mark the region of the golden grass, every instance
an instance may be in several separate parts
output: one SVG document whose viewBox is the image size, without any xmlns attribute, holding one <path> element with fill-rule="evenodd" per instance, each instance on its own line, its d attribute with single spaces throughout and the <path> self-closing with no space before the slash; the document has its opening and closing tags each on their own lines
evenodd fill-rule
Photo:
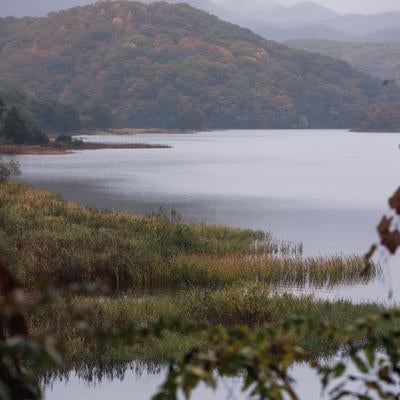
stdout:
<svg viewBox="0 0 400 400">
<path fill-rule="evenodd" d="M 183 224 L 174 214 L 168 215 L 163 213 L 149 217 L 144 217 L 123 213 L 97 211 L 68 202 L 56 195 L 18 183 L 12 182 L 0 186 L 0 251 L 8 256 L 9 262 L 25 283 L 32 288 L 44 275 L 59 288 L 74 282 L 83 283 L 101 281 L 114 292 L 148 289 L 200 286 L 212 287 L 240 282 L 263 282 L 271 285 L 304 287 L 309 285 L 320 287 L 369 281 L 381 274 L 378 266 L 372 269 L 368 276 L 361 277 L 363 263 L 360 257 L 323 257 L 303 259 L 300 254 L 301 246 L 276 241 L 267 233 L 201 224 Z"/>
</svg>

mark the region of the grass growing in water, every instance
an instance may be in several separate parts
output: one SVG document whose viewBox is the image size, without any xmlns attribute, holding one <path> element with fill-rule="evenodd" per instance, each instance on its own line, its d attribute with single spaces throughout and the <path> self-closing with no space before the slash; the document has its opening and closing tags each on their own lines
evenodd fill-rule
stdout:
<svg viewBox="0 0 400 400">
<path fill-rule="evenodd" d="M 20 183 L 11 182 L 0 186 L 0 250 L 7 255 L 11 264 L 25 283 L 31 287 L 45 275 L 59 288 L 74 282 L 86 283 L 101 280 L 114 292 L 161 288 L 175 288 L 185 286 L 213 287 L 241 282 L 261 282 L 283 286 L 329 286 L 352 283 L 375 278 L 380 271 L 376 268 L 371 270 L 368 276 L 360 278 L 363 262 L 359 257 L 341 257 L 302 259 L 298 254 L 302 250 L 298 246 L 276 241 L 268 234 L 261 232 L 200 224 L 185 224 L 159 215 L 144 217 L 123 213 L 97 211 L 66 202 L 58 196 Z"/>
<path fill-rule="evenodd" d="M 154 296 L 86 297 L 72 298 L 72 306 L 85 316 L 90 325 L 112 331 L 116 326 L 123 327 L 133 323 L 142 327 L 162 316 L 167 319 L 176 319 L 219 324 L 226 326 L 245 325 L 254 328 L 260 328 L 267 324 L 277 324 L 292 316 L 304 315 L 315 321 L 322 321 L 332 324 L 342 329 L 358 318 L 382 310 L 377 304 L 365 304 L 355 305 L 348 301 L 338 301 L 332 302 L 316 299 L 311 296 L 298 297 L 288 294 L 277 295 L 263 285 L 258 285 L 227 287 L 214 290 L 194 289 L 172 294 Z M 161 362 L 194 346 L 203 344 L 202 335 L 181 336 L 171 333 L 161 340 L 145 341 L 135 348 L 125 347 L 111 347 L 99 353 L 75 333 L 73 326 L 67 318 L 71 305 L 61 298 L 49 308 L 43 310 L 32 322 L 35 327 L 43 326 L 57 332 L 57 336 L 65 339 L 68 344 L 66 348 L 66 357 L 72 364 L 100 359 L 107 364 L 127 362 L 137 359 L 152 362 Z M 316 356 L 333 354 L 341 343 L 332 342 L 328 337 L 323 337 L 317 334 L 300 338 L 305 348 Z"/>
<path fill-rule="evenodd" d="M 359 257 L 339 257 L 302 259 L 300 247 L 276 241 L 267 233 L 199 224 L 185 224 L 173 216 L 167 218 L 165 214 L 144 217 L 107 211 L 101 212 L 66 202 L 58 196 L 20 183 L 11 182 L 0 186 L 0 250 L 25 284 L 34 291 L 36 284 L 45 274 L 56 287 L 68 290 L 69 284 L 102 281 L 114 295 L 73 298 L 72 305 L 82 311 L 92 325 L 100 324 L 110 330 L 131 322 L 144 326 L 160 316 L 229 325 L 242 324 L 257 328 L 265 323 L 275 323 L 290 315 L 306 314 L 316 320 L 324 319 L 342 326 L 369 311 L 376 311 L 376 305 L 353 305 L 347 302 L 329 303 L 306 297 L 273 294 L 266 286 L 304 286 L 329 287 L 374 279 L 380 272 L 378 268 L 372 268 L 368 276 L 361 278 L 360 273 L 364 266 Z M 68 299 L 62 295 L 53 305 L 42 308 L 31 316 L 31 325 L 37 331 L 55 331 L 66 343 L 64 353 L 71 364 L 84 363 L 89 364 L 99 358 L 110 364 L 130 361 L 135 358 L 160 361 L 175 353 L 203 343 L 201 335 L 184 337 L 171 333 L 160 341 L 146 341 L 133 349 L 122 345 L 111 347 L 100 353 L 78 334 L 68 316 Z M 318 336 L 303 338 L 309 348 L 316 353 L 326 353 L 338 345 Z M 140 296 L 142 289 L 175 289 L 176 293 Z"/>
</svg>

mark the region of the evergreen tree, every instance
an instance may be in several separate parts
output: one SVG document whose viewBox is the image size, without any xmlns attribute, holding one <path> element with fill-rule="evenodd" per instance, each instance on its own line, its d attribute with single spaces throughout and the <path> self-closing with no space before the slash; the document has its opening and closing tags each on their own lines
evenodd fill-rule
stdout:
<svg viewBox="0 0 400 400">
<path fill-rule="evenodd" d="M 0 119 L 2 122 L 2 118 L 4 114 L 5 110 L 5 104 L 1 96 L 0 97 Z"/>
<path fill-rule="evenodd" d="M 14 106 L 9 109 L 0 94 L 0 143 L 29 144 L 44 144 L 48 143 L 48 137 L 34 122 L 24 117 L 24 115 Z"/>
<path fill-rule="evenodd" d="M 0 140 L 1 142 L 4 134 L 4 120 L 6 108 L 5 110 L 5 104 L 1 96 L 0 97 Z"/>
<path fill-rule="evenodd" d="M 66 105 L 50 100 L 40 100 L 34 102 L 32 109 L 40 126 L 47 130 L 51 130 L 59 132 L 68 132 L 75 131 L 80 129 L 80 123 L 79 112 L 70 105 Z"/>
<path fill-rule="evenodd" d="M 30 142 L 30 133 L 26 122 L 16 108 L 12 107 L 6 114 L 4 124 L 4 128 L 5 136 L 11 141 L 16 144 L 22 144 Z"/>
<path fill-rule="evenodd" d="M 86 115 L 90 116 L 93 122 L 93 127 L 97 129 L 108 129 L 112 128 L 113 124 L 113 117 L 111 112 L 109 108 L 105 106 L 101 105 L 95 105 L 85 112 Z"/>
</svg>

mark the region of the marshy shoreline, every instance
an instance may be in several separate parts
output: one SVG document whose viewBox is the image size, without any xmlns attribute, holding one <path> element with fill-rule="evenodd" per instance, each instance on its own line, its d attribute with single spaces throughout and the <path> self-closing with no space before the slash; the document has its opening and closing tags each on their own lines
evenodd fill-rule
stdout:
<svg viewBox="0 0 400 400">
<path fill-rule="evenodd" d="M 116 144 L 94 143 L 79 142 L 68 145 L 57 146 L 53 144 L 45 145 L 0 145 L 0 155 L 61 155 L 70 154 L 75 151 L 90 150 L 122 149 L 165 149 L 172 148 L 169 145 L 137 143 L 127 144 Z"/>
<path fill-rule="evenodd" d="M 265 232 L 201 224 L 185 224 L 174 214 L 163 213 L 146 217 L 121 212 L 99 211 L 64 201 L 59 195 L 34 188 L 20 182 L 11 182 L 0 185 L 0 242 L 10 266 L 27 289 L 31 300 L 35 299 L 41 281 L 44 276 L 58 294 L 54 301 L 43 305 L 30 316 L 31 330 L 39 336 L 46 332 L 61 340 L 65 369 L 99 364 L 109 366 L 139 360 L 146 362 L 162 362 L 193 347 L 205 346 L 206 342 L 201 334 L 185 335 L 169 332 L 159 339 L 144 339 L 133 346 L 124 344 L 100 348 L 76 329 L 73 316 L 77 312 L 84 315 L 89 326 L 109 331 L 130 326 L 146 326 L 160 318 L 233 326 L 242 325 L 255 330 L 267 324 L 276 324 L 291 316 L 306 315 L 316 320 L 336 324 L 340 329 L 363 315 L 383 310 L 383 306 L 376 304 L 356 304 L 343 300 L 328 301 L 312 297 L 275 293 L 277 287 L 314 287 L 333 288 L 337 286 L 369 282 L 379 277 L 380 271 L 376 265 L 363 277 L 364 262 L 360 257 L 334 257 L 302 258 L 299 245 L 277 241 Z M 305 348 L 313 354 L 326 356 L 336 351 L 340 345 L 317 335 L 300 337 Z M 75 294 L 70 288 L 76 285 L 95 285 L 101 281 L 101 291 L 90 294 Z"/>
<path fill-rule="evenodd" d="M 168 128 L 164 129 L 160 128 L 111 128 L 109 129 L 98 129 L 92 130 L 82 129 L 78 131 L 70 133 L 74 136 L 88 135 L 89 136 L 117 136 L 130 135 L 153 134 L 171 135 L 178 134 L 193 134 L 197 131 L 190 129 L 174 129 Z"/>
</svg>

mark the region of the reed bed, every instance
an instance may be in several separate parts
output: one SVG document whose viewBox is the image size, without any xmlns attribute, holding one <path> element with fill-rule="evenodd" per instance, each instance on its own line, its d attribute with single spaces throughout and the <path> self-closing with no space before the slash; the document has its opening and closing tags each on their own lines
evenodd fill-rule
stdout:
<svg viewBox="0 0 400 400">
<path fill-rule="evenodd" d="M 45 277 L 58 288 L 67 287 L 71 283 L 84 283 L 101 281 L 113 292 L 130 292 L 146 289 L 192 287 L 213 287 L 241 282 L 263 282 L 270 285 L 303 287 L 307 286 L 324 287 L 370 281 L 380 275 L 379 267 L 372 268 L 368 275 L 361 277 L 364 262 L 358 257 L 336 257 L 303 259 L 301 245 L 277 241 L 268 233 L 202 224 L 184 224 L 173 214 L 160 213 L 149 217 L 144 217 L 123 213 L 97 211 L 64 201 L 60 196 L 30 187 L 21 183 L 11 182 L 0 186 L 0 251 L 7 256 L 9 262 L 27 286 L 32 288 Z"/>
<path fill-rule="evenodd" d="M 131 296 L 74 298 L 70 304 L 61 298 L 50 307 L 45 308 L 31 320 L 34 327 L 52 331 L 68 345 L 65 346 L 67 359 L 77 362 L 84 360 L 88 361 L 99 356 L 87 341 L 77 335 L 68 317 L 71 307 L 84 315 L 89 324 L 111 331 L 117 327 L 123 327 L 128 324 L 145 325 L 160 317 L 197 322 L 205 322 L 227 326 L 244 325 L 254 328 L 259 328 L 266 324 L 277 324 L 292 316 L 303 315 L 313 320 L 333 324 L 340 330 L 358 318 L 382 310 L 378 304 L 353 304 L 348 301 L 339 301 L 331 302 L 317 299 L 311 296 L 295 296 L 288 294 L 277 294 L 259 283 L 250 285 L 229 287 L 214 290 L 198 289 L 187 290 L 172 294 L 135 297 Z M 99 355 L 111 363 L 126 362 L 138 359 L 144 359 L 148 361 L 161 361 L 176 353 L 201 343 L 201 336 L 182 336 L 171 333 L 161 340 L 141 342 L 135 349 L 122 347 L 110 348 L 106 354 Z M 327 355 L 337 350 L 338 343 L 330 343 L 330 338 L 309 335 L 300 339 L 308 350 L 320 355 Z"/>
<path fill-rule="evenodd" d="M 254 327 L 259 327 L 267 323 L 278 323 L 292 316 L 304 315 L 316 321 L 326 321 L 343 325 L 350 324 L 356 316 L 361 316 L 373 312 L 378 312 L 381 308 L 376 304 L 354 304 L 350 301 L 344 300 L 339 300 L 332 302 L 316 298 L 310 295 L 304 295 L 298 296 L 286 293 L 280 294 L 262 284 L 251 284 L 215 289 L 199 289 L 183 290 L 176 293 L 169 293 L 152 296 L 102 296 L 76 297 L 70 304 L 61 298 L 44 312 L 42 321 L 37 317 L 35 326 L 43 326 L 44 320 L 61 331 L 69 331 L 69 321 L 65 317 L 71 304 L 80 312 L 94 325 L 100 324 L 104 328 L 113 329 L 116 325 L 134 323 L 138 325 L 146 325 L 160 317 L 198 322 L 206 322 L 228 326 L 233 325 L 244 325 Z M 50 320 L 46 317 L 50 314 L 53 316 Z"/>
<path fill-rule="evenodd" d="M 378 266 L 362 277 L 363 261 L 357 257 L 302 258 L 302 245 L 275 240 L 269 233 L 200 224 L 185 224 L 173 213 L 162 212 L 146 217 L 107 211 L 98 211 L 65 201 L 58 195 L 36 189 L 21 183 L 11 182 L 0 185 L 0 253 L 6 257 L 7 263 L 30 290 L 29 299 L 37 298 L 37 289 L 43 280 L 57 289 L 58 297 L 51 304 L 42 304 L 29 313 L 29 322 L 33 331 L 38 334 L 50 332 L 64 344 L 65 367 L 79 365 L 89 370 L 99 359 L 107 366 L 136 360 L 165 361 L 169 357 L 193 347 L 205 345 L 201 335 L 183 336 L 170 332 L 161 340 L 145 340 L 133 348 L 123 344 L 99 350 L 95 345 L 80 335 L 74 324 L 72 309 L 84 316 L 89 325 L 102 327 L 110 331 L 130 324 L 145 325 L 160 317 L 228 325 L 242 324 L 251 327 L 259 327 L 267 323 L 275 324 L 292 315 L 305 315 L 317 321 L 333 322 L 340 328 L 361 316 L 379 309 L 377 305 L 355 305 L 345 301 L 327 302 L 307 296 L 301 297 L 276 293 L 276 287 L 331 287 L 371 281 L 381 275 Z M 93 294 L 92 296 L 71 298 L 67 291 L 72 283 L 90 283 L 99 281 L 106 287 L 108 295 Z M 316 353 L 325 355 L 339 345 L 316 335 L 302 338 L 307 348 Z"/>
<path fill-rule="evenodd" d="M 168 278 L 169 282 L 176 285 L 195 286 L 204 286 L 230 284 L 240 281 L 245 282 L 262 282 L 269 285 L 287 288 L 292 287 L 303 288 L 307 287 L 320 288 L 332 288 L 338 285 L 349 285 L 357 283 L 366 283 L 382 275 L 381 268 L 377 265 L 366 275 L 362 274 L 365 266 L 362 258 L 357 256 L 339 257 L 340 256 L 307 258 L 295 257 L 278 257 L 270 255 L 266 257 L 252 257 L 240 255 L 220 257 L 210 256 L 185 255 L 176 258 L 172 261 Z"/>
</svg>

